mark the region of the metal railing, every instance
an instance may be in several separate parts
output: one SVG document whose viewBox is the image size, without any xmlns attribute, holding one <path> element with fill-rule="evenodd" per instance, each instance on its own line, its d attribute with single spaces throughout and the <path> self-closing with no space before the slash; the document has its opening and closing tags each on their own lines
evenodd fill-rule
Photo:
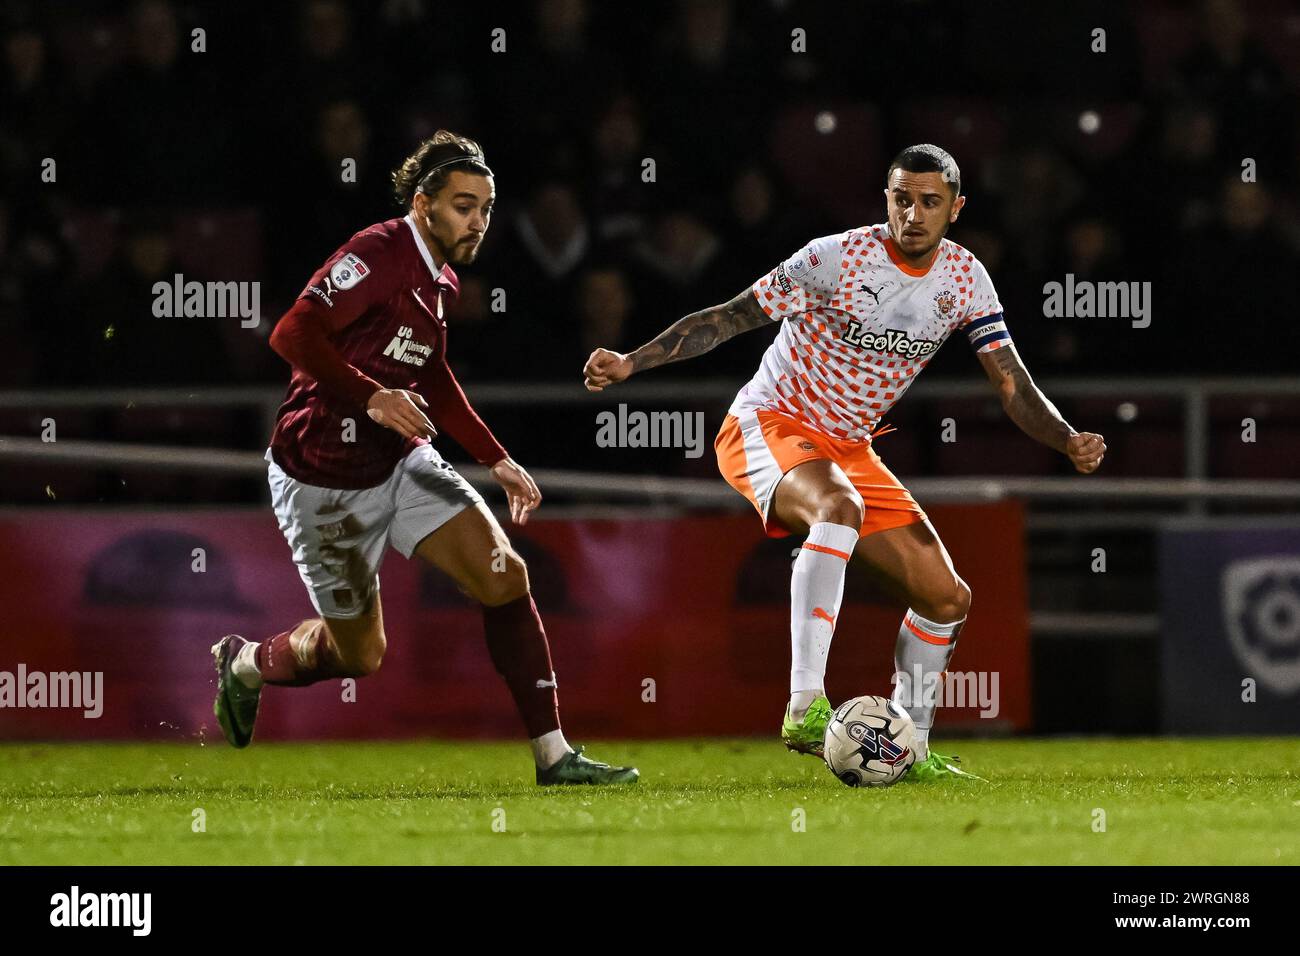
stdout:
<svg viewBox="0 0 1300 956">
<path fill-rule="evenodd" d="M 1144 398 L 1175 398 L 1182 403 L 1185 479 L 1208 478 L 1209 401 L 1222 396 L 1300 396 L 1300 377 L 1143 379 L 1127 377 L 1109 379 L 1041 379 L 1037 383 L 1050 398 L 1107 398 L 1119 403 L 1139 401 Z M 470 383 L 465 386 L 475 406 L 485 408 L 526 403 L 530 406 L 602 406 L 621 403 L 669 405 L 715 403 L 724 409 L 743 382 L 739 380 L 663 378 L 635 380 L 600 393 L 587 393 L 579 383 Z M 80 390 L 26 390 L 0 391 L 0 409 L 121 408 L 135 407 L 170 408 L 216 407 L 260 409 L 266 436 L 270 434 L 276 410 L 284 395 L 283 388 L 252 386 L 244 387 Z M 951 399 L 986 399 L 994 395 L 986 382 L 974 379 L 921 379 L 907 391 L 909 402 Z M 1200 490 L 1190 490 L 1192 497 L 1201 498 Z"/>
<path fill-rule="evenodd" d="M 1103 381 L 1043 380 L 1039 386 L 1052 398 L 1107 398 L 1119 403 L 1173 397 L 1182 401 L 1186 469 L 1182 478 L 1036 477 L 981 476 L 913 478 L 908 487 L 922 504 L 1022 499 L 1031 505 L 1026 521 L 1030 532 L 1108 528 L 1150 530 L 1183 514 L 1203 513 L 1208 503 L 1264 504 L 1284 511 L 1300 508 L 1300 480 L 1208 479 L 1209 401 L 1218 396 L 1300 396 L 1300 378 L 1263 379 L 1114 379 Z M 261 476 L 266 466 L 262 452 L 104 441 L 66 440 L 46 443 L 32 436 L 0 435 L 0 469 L 8 462 L 42 462 L 96 468 Z M 721 480 L 540 468 L 531 470 L 545 492 L 582 502 L 583 513 L 635 505 L 644 508 L 744 510 L 750 506 Z M 0 392 L 0 408 L 55 412 L 59 409 L 152 408 L 258 408 L 268 436 L 284 391 L 275 387 Z M 636 381 L 595 395 L 567 383 L 470 385 L 471 398 L 478 407 L 532 405 L 601 407 L 619 403 L 669 405 L 729 404 L 738 382 L 664 380 Z M 1035 635 L 1110 638 L 1118 636 L 1150 637 L 1159 631 L 1157 614 L 1037 611 L 1030 615 Z M 912 401 L 993 398 L 988 385 L 979 381 L 923 380 L 908 391 Z M 484 488 L 491 483 L 486 469 L 472 465 L 459 468 L 469 481 Z M 1060 507 L 1109 503 L 1126 505 L 1124 509 Z"/>
<path fill-rule="evenodd" d="M 972 476 L 941 478 L 918 478 L 908 481 L 909 490 L 922 502 L 990 502 L 1014 498 L 1035 502 L 1059 501 L 1082 502 L 1111 501 L 1184 503 L 1189 502 L 1237 501 L 1300 503 L 1300 481 L 1236 479 Z M 234 476 L 254 476 L 266 472 L 263 453 L 212 448 L 194 448 L 132 443 L 73 440 L 46 442 L 34 438 L 0 435 L 0 465 L 10 461 L 33 461 L 156 471 L 197 471 Z M 541 485 L 568 495 L 615 501 L 642 500 L 655 504 L 674 503 L 686 506 L 740 508 L 746 505 L 728 486 L 717 480 L 541 468 L 530 470 Z M 473 484 L 488 481 L 487 470 L 477 465 L 457 466 Z"/>
</svg>

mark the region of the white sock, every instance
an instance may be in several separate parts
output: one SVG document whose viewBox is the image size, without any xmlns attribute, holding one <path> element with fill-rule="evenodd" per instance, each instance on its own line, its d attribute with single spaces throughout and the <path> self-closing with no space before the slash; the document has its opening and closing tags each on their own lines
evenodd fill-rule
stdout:
<svg viewBox="0 0 1300 956">
<path fill-rule="evenodd" d="M 942 675 L 948 664 L 965 618 L 955 622 L 941 624 L 925 619 L 909 608 L 899 629 L 895 652 L 895 688 L 892 699 L 907 711 L 912 718 L 918 733 L 917 757 L 922 760 L 928 755 L 928 733 L 932 727 Z"/>
<path fill-rule="evenodd" d="M 556 729 L 541 736 L 530 740 L 536 765 L 543 770 L 550 768 L 572 750 L 560 729 Z"/>
<path fill-rule="evenodd" d="M 823 688 L 828 655 L 843 594 L 845 570 L 859 537 L 859 529 L 828 522 L 820 522 L 813 525 L 794 563 L 791 581 L 791 621 L 792 661 L 790 685 L 793 709 L 796 695 L 806 695 Z M 814 692 L 811 697 L 801 696 L 809 704 L 816 697 Z"/>
<path fill-rule="evenodd" d="M 918 727 L 915 731 L 913 749 L 915 753 L 917 762 L 923 762 L 928 756 L 928 739 L 929 729 L 923 729 Z"/>
<path fill-rule="evenodd" d="M 255 657 L 258 643 L 248 642 L 243 645 L 231 662 L 231 670 L 235 677 L 248 688 L 256 689 L 262 686 L 263 682 L 261 674 L 257 667 Z"/>
<path fill-rule="evenodd" d="M 801 690 L 792 692 L 789 705 L 790 715 L 793 720 L 797 721 L 801 720 L 813 702 L 825 693 L 824 688 L 814 688 Z"/>
</svg>

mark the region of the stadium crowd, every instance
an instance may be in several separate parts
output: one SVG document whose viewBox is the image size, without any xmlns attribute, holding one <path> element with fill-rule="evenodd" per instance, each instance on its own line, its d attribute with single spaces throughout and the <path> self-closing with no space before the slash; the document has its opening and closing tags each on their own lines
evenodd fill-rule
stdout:
<svg viewBox="0 0 1300 956">
<path fill-rule="evenodd" d="M 812 237 L 883 219 L 882 176 L 892 154 L 913 141 L 945 145 L 960 162 L 969 205 L 950 235 L 982 258 L 997 284 L 1019 347 L 1036 374 L 1294 372 L 1294 319 L 1284 311 L 1300 257 L 1297 87 L 1300 82 L 1300 21 L 1291 3 L 952 4 L 937 2 L 834 4 L 700 0 L 645 5 L 549 0 L 500 8 L 409 0 L 310 0 L 286 5 L 142 0 L 135 3 L 4 3 L 0 103 L 0 335 L 6 351 L 6 387 L 282 383 L 288 372 L 264 342 L 273 323 L 320 263 L 355 230 L 397 214 L 387 174 L 420 139 L 442 126 L 479 139 L 495 172 L 499 206 L 480 261 L 462 271 L 463 294 L 452 315 L 451 360 L 463 381 L 574 381 L 591 347 L 634 347 L 683 314 L 732 296 Z M 1074 278 L 1152 282 L 1154 323 L 1140 332 L 1117 320 L 1043 318 L 1043 283 Z M 188 279 L 260 281 L 262 325 L 251 331 L 234 319 L 156 319 L 152 286 L 180 272 Z M 754 335 L 709 357 L 709 374 L 745 377 L 768 340 Z M 970 357 L 949 346 L 939 366 L 969 373 Z M 1253 159 L 1257 182 L 1242 182 L 1244 159 Z M 356 181 L 344 181 L 344 160 L 355 160 Z M 1096 51 L 1095 27 L 1105 29 L 1105 52 Z"/>
</svg>

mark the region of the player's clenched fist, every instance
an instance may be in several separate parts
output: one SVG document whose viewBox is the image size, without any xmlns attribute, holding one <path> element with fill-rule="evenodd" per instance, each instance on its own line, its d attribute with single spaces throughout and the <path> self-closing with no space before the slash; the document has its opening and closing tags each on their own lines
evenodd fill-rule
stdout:
<svg viewBox="0 0 1300 956">
<path fill-rule="evenodd" d="M 1104 442 L 1103 436 L 1099 434 L 1083 432 L 1071 436 L 1067 441 L 1065 452 L 1079 473 L 1088 474 L 1096 470 L 1103 460 L 1107 447 Z"/>
<path fill-rule="evenodd" d="M 585 386 L 589 391 L 598 392 L 608 385 L 623 381 L 633 373 L 633 363 L 628 355 L 599 348 L 592 353 L 584 367 Z"/>
<path fill-rule="evenodd" d="M 428 408 L 426 400 L 417 393 L 402 389 L 380 389 L 372 394 L 367 404 L 367 415 L 379 424 L 395 431 L 409 439 L 420 437 L 431 439 L 436 436 L 436 429 L 422 410 Z"/>
</svg>

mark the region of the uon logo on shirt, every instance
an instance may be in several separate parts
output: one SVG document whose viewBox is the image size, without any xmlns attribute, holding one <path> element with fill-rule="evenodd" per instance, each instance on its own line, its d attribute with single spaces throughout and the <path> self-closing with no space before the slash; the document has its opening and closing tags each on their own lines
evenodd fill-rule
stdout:
<svg viewBox="0 0 1300 956">
<path fill-rule="evenodd" d="M 420 367 L 424 365 L 432 351 L 431 346 L 425 345 L 413 339 L 413 329 L 409 326 L 402 325 L 382 354 L 387 357 L 391 357 L 400 362 Z"/>
<path fill-rule="evenodd" d="M 361 282 L 370 272 L 368 266 L 354 254 L 348 252 L 331 268 L 330 278 L 336 289 L 341 290 L 349 289 Z"/>
</svg>

